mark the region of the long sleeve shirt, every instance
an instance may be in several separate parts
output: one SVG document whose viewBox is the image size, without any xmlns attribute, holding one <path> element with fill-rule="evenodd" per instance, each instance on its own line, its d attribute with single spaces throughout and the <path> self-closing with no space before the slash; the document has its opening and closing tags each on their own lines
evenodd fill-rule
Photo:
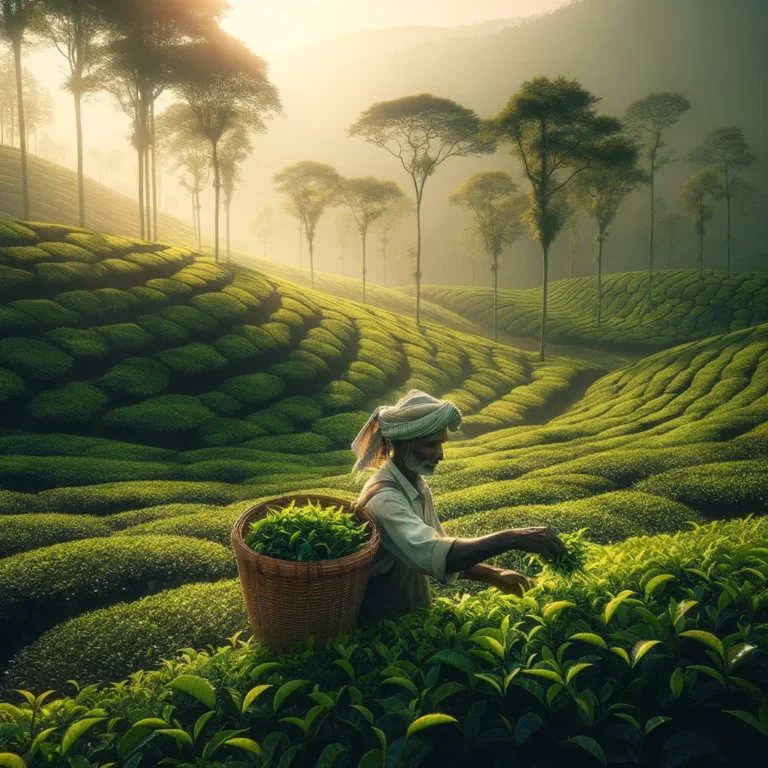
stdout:
<svg viewBox="0 0 768 768">
<path fill-rule="evenodd" d="M 390 459 L 367 481 L 360 495 L 371 485 L 382 480 L 394 482 L 398 487 L 381 489 L 365 505 L 379 526 L 381 542 L 372 564 L 370 578 L 363 605 L 362 616 L 370 620 L 394 617 L 415 611 L 419 608 L 429 608 L 431 601 L 428 577 L 432 576 L 444 583 L 453 583 L 458 574 L 446 572 L 446 559 L 455 538 L 446 536 L 435 511 L 431 492 L 425 480 L 419 475 L 415 488 Z"/>
</svg>

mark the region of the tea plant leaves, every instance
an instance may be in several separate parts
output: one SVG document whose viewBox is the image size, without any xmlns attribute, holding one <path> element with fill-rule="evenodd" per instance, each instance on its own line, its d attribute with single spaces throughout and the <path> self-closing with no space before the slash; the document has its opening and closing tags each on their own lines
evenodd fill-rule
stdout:
<svg viewBox="0 0 768 768">
<path fill-rule="evenodd" d="M 603 649 L 607 649 L 608 647 L 604 639 L 598 635 L 593 633 L 577 633 L 569 637 L 570 640 L 577 640 L 582 641 Z"/>
<path fill-rule="evenodd" d="M 308 680 L 293 680 L 283 684 L 276 692 L 273 701 L 273 712 L 277 712 L 284 701 L 294 692 L 311 682 Z"/>
<path fill-rule="evenodd" d="M 181 675 L 170 682 L 169 687 L 187 694 L 200 701 L 210 709 L 214 709 L 216 701 L 214 689 L 206 679 L 193 675 Z"/>
<path fill-rule="evenodd" d="M 84 734 L 93 726 L 97 723 L 102 722 L 105 718 L 86 718 L 76 722 L 69 727 L 62 738 L 61 747 L 61 755 L 66 754 L 69 750 L 77 741 Z"/>
<path fill-rule="evenodd" d="M 716 636 L 709 632 L 701 630 L 690 630 L 680 633 L 680 637 L 687 637 L 698 641 L 717 653 L 720 657 L 724 656 L 724 651 L 722 643 Z"/>
<path fill-rule="evenodd" d="M 272 687 L 271 685 L 258 685 L 249 690 L 243 700 L 241 711 L 244 714 L 253 702 L 259 696 L 265 691 Z"/>
<path fill-rule="evenodd" d="M 645 730 L 645 734 L 647 735 L 657 728 L 659 726 L 671 720 L 671 718 L 666 716 L 656 716 L 649 719 L 646 723 Z"/>
<path fill-rule="evenodd" d="M 605 623 L 608 624 L 615 612 L 621 604 L 625 600 L 635 593 L 633 590 L 624 590 L 606 604 L 604 611 L 604 615 Z"/>
<path fill-rule="evenodd" d="M 525 742 L 530 735 L 544 725 L 544 721 L 535 713 L 529 712 L 522 716 L 517 722 L 513 732 L 513 736 L 515 743 L 519 746 Z"/>
<path fill-rule="evenodd" d="M 565 681 L 568 685 L 574 677 L 580 672 L 589 667 L 594 666 L 590 663 L 578 663 L 570 667 L 566 675 Z"/>
<path fill-rule="evenodd" d="M 673 672 L 670 679 L 670 689 L 674 697 L 678 699 L 684 689 L 684 675 L 681 668 L 677 667 Z"/>
<path fill-rule="evenodd" d="M 583 735 L 579 735 L 566 740 L 573 744 L 590 753 L 604 765 L 608 765 L 605 754 L 601 746 L 592 738 Z"/>
<path fill-rule="evenodd" d="M 466 686 L 457 682 L 451 681 L 443 684 L 434 691 L 431 696 L 431 703 L 433 707 L 437 706 L 446 698 L 456 693 L 466 690 Z"/>
<path fill-rule="evenodd" d="M 632 664 L 633 666 L 637 665 L 640 661 L 650 650 L 662 641 L 656 640 L 647 640 L 645 641 L 640 641 L 633 646 L 631 654 Z"/>
<path fill-rule="evenodd" d="M 676 577 L 671 574 L 659 574 L 648 581 L 648 582 L 645 586 L 645 594 L 646 600 L 650 600 L 663 584 L 674 579 Z"/>
<path fill-rule="evenodd" d="M 11 753 L 0 753 L 0 765 L 3 768 L 26 768 L 24 760 L 20 757 Z"/>
<path fill-rule="evenodd" d="M 193 742 L 192 738 L 185 730 L 174 728 L 167 728 L 163 729 L 159 729 L 155 732 L 173 737 L 177 742 L 181 742 L 192 746 Z"/>
<path fill-rule="evenodd" d="M 229 739 L 224 742 L 225 745 L 236 747 L 252 753 L 259 756 L 261 752 L 261 748 L 257 742 L 249 738 L 236 737 Z"/>
<path fill-rule="evenodd" d="M 738 710 L 724 710 L 722 711 L 740 719 L 753 727 L 767 738 L 768 738 L 768 729 L 755 717 L 746 711 Z"/>
<path fill-rule="evenodd" d="M 440 713 L 434 713 L 419 717 L 410 724 L 406 734 L 406 740 L 414 734 L 425 729 L 439 725 L 458 722 L 455 718 L 449 715 Z"/>
<path fill-rule="evenodd" d="M 483 635 L 481 636 L 474 637 L 470 639 L 482 647 L 492 651 L 494 653 L 502 660 L 505 658 L 505 652 L 503 646 L 498 641 L 491 637 Z"/>
<path fill-rule="evenodd" d="M 256 666 L 251 672 L 250 675 L 251 680 L 255 682 L 256 679 L 265 673 L 273 671 L 281 667 L 283 665 L 278 662 L 266 662 Z"/>
<path fill-rule="evenodd" d="M 464 672 L 470 673 L 474 671 L 475 665 L 473 661 L 465 654 L 459 651 L 447 650 L 441 650 L 430 657 L 429 661 L 434 662 L 447 664 L 456 668 Z"/>
<path fill-rule="evenodd" d="M 571 601 L 563 600 L 551 603 L 545 606 L 542 612 L 543 617 L 548 620 L 552 619 L 563 610 L 570 607 L 575 607 L 575 604 Z"/>
</svg>

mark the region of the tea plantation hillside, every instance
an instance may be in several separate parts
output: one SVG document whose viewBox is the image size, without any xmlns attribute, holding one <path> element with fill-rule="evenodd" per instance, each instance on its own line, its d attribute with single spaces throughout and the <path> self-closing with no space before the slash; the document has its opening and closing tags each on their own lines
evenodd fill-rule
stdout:
<svg viewBox="0 0 768 768">
<path fill-rule="evenodd" d="M 473 336 L 328 295 L 240 265 L 217 265 L 189 250 L 48 224 L 4 221 L 0 231 L 0 627 L 0 691 L 0 765 L 19 768 L 47 765 L 194 763 L 196 754 L 246 765 L 413 765 L 482 764 L 558 765 L 632 764 L 648 766 L 758 765 L 768 730 L 768 561 L 768 323 L 669 348 L 609 374 L 581 361 L 537 356 Z M 498 562 L 538 575 L 538 585 L 522 599 L 494 592 L 452 597 L 474 584 L 444 586 L 430 614 L 372 626 L 353 638 L 277 658 L 250 639 L 229 535 L 235 518 L 254 501 L 296 490 L 353 498 L 369 474 L 353 475 L 350 442 L 375 405 L 392 402 L 413 386 L 455 401 L 466 417 L 430 484 L 448 535 L 474 536 L 511 526 L 550 525 L 563 535 L 584 535 L 585 567 L 569 576 L 508 554 Z"/>
<path fill-rule="evenodd" d="M 29 185 L 33 216 L 41 221 L 73 225 L 79 221 L 77 198 L 77 174 L 70 169 L 30 154 L 29 159 Z M 86 177 L 86 224 L 91 230 L 131 239 L 139 236 L 138 211 L 137 201 Z M 18 219 L 22 211 L 19 149 L 0 145 L 0 218 Z M 235 249 L 231 255 L 236 263 L 304 285 L 310 285 L 309 268 L 305 270 Z M 158 218 L 158 231 L 162 241 L 197 250 L 198 244 L 193 229 L 180 219 L 161 213 Z M 367 303 L 409 316 L 415 316 L 415 301 L 397 291 L 368 284 Z M 361 281 L 315 271 L 315 288 L 354 301 L 362 301 L 362 286 Z M 472 322 L 431 302 L 422 302 L 422 318 L 428 322 L 438 322 L 452 328 L 471 333 L 478 332 Z M 202 237 L 202 255 L 213 255 L 212 238 Z M 17 241 L 0 230 L 0 246 L 16 245 Z"/>
<path fill-rule="evenodd" d="M 607 275 L 603 279 L 602 321 L 599 328 L 596 321 L 597 279 L 591 276 L 551 283 L 548 293 L 547 335 L 549 341 L 579 345 L 636 345 L 642 348 L 659 349 L 768 322 L 768 274 L 752 273 L 733 273 L 728 277 L 724 271 L 706 270 L 702 279 L 697 270 L 665 270 L 654 273 L 651 305 L 647 302 L 648 272 L 634 272 Z M 487 287 L 422 286 L 422 297 L 466 318 L 487 329 L 493 325 L 493 291 Z M 540 333 L 542 291 L 538 289 L 499 292 L 499 328 L 517 337 L 537 337 Z M 399 289 L 408 296 L 414 296 L 413 287 Z"/>
</svg>

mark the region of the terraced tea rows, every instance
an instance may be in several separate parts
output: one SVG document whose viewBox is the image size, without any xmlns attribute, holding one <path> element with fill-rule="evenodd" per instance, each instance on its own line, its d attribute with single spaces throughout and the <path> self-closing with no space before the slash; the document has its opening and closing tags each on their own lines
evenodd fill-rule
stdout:
<svg viewBox="0 0 768 768">
<path fill-rule="evenodd" d="M 702 281 L 697 270 L 664 270 L 654 274 L 651 305 L 647 303 L 648 272 L 636 272 L 607 275 L 603 279 L 602 323 L 599 328 L 596 321 L 597 281 L 593 276 L 551 283 L 548 294 L 547 338 L 551 341 L 590 345 L 636 345 L 649 348 L 661 348 L 738 330 L 768 322 L 768 277 L 764 274 L 738 273 L 727 277 L 726 272 L 707 270 Z M 493 291 L 487 288 L 446 286 L 422 286 L 423 297 L 487 328 L 493 325 Z M 531 337 L 540 335 L 541 309 L 541 288 L 527 290 L 499 292 L 499 328 L 519 337 Z M 405 295 L 414 296 L 414 288 L 400 288 Z"/>
</svg>

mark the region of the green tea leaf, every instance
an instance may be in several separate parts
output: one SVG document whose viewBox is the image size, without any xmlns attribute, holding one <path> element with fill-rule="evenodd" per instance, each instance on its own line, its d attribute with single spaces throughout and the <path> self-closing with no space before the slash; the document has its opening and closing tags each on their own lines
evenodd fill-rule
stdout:
<svg viewBox="0 0 768 768">
<path fill-rule="evenodd" d="M 606 604 L 604 611 L 604 615 L 605 623 L 608 624 L 615 612 L 621 604 L 621 603 L 636 592 L 629 590 L 624 590 Z"/>
<path fill-rule="evenodd" d="M 702 630 L 688 630 L 680 633 L 680 637 L 685 637 L 693 639 L 705 645 L 722 657 L 724 653 L 722 642 L 713 634 Z"/>
<path fill-rule="evenodd" d="M 228 746 L 233 746 L 239 748 L 257 755 L 261 754 L 261 748 L 257 742 L 249 738 L 236 737 L 227 740 L 223 743 Z"/>
<path fill-rule="evenodd" d="M 311 682 L 308 680 L 291 680 L 282 685 L 275 694 L 273 701 L 273 712 L 276 713 L 284 701 L 293 693 Z"/>
<path fill-rule="evenodd" d="M 406 734 L 406 740 L 414 734 L 422 730 L 439 725 L 458 722 L 456 719 L 448 715 L 440 713 L 433 713 L 418 718 L 411 723 Z"/>
<path fill-rule="evenodd" d="M 601 746 L 593 739 L 587 736 L 579 735 L 566 740 L 591 754 L 604 765 L 607 766 L 607 760 L 604 752 Z"/>
<path fill-rule="evenodd" d="M 573 635 L 568 639 L 573 640 L 579 640 L 603 649 L 607 649 L 608 647 L 604 639 L 598 635 L 593 633 L 578 633 Z"/>
<path fill-rule="evenodd" d="M 168 685 L 175 690 L 183 692 L 197 699 L 207 706 L 211 710 L 215 708 L 216 701 L 215 696 L 215 691 L 209 682 L 203 678 L 193 675 L 181 675 L 170 682 Z"/>
<path fill-rule="evenodd" d="M 274 686 L 271 685 L 258 685 L 249 690 L 245 696 L 241 708 L 241 713 L 245 713 L 253 702 L 259 696 L 265 691 Z"/>
<path fill-rule="evenodd" d="M 97 718 L 87 718 L 76 722 L 71 725 L 63 735 L 60 747 L 61 754 L 65 755 L 74 744 L 92 727 L 96 724 L 106 719 L 102 717 Z"/>
</svg>

